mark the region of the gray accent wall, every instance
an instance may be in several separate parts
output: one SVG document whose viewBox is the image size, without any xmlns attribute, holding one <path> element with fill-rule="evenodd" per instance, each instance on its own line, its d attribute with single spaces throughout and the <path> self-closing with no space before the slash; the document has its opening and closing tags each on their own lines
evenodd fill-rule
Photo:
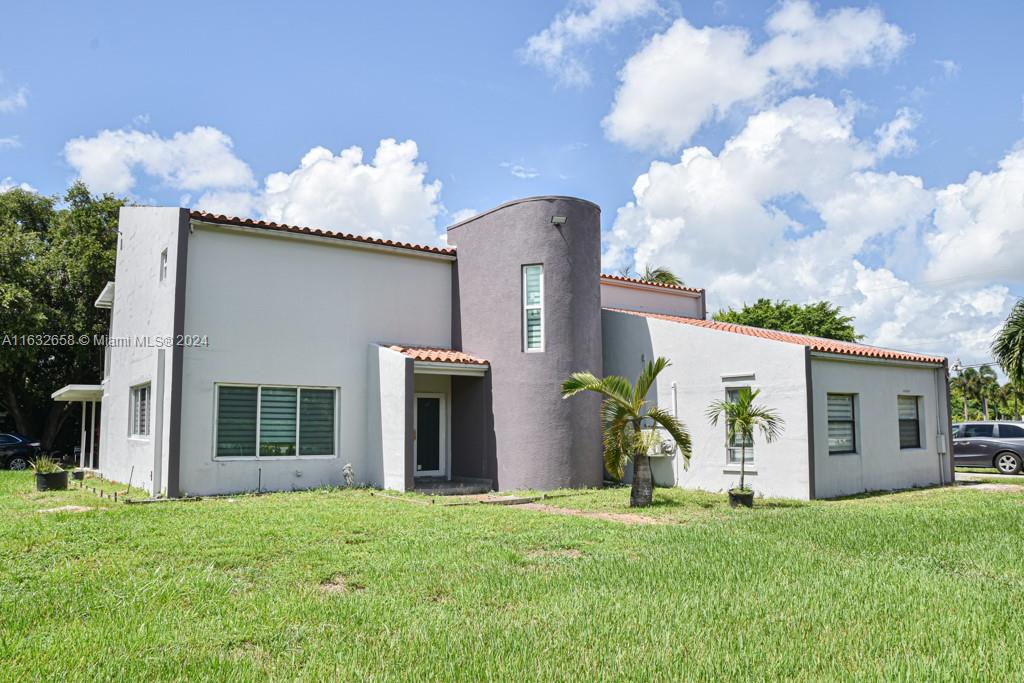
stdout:
<svg viewBox="0 0 1024 683">
<path fill-rule="evenodd" d="M 600 486 L 603 472 L 598 397 L 588 395 L 562 400 L 559 385 L 573 371 L 588 370 L 600 375 L 602 367 L 600 288 L 600 208 L 589 201 L 568 197 L 536 197 L 510 202 L 449 228 L 447 241 L 459 250 L 453 286 L 453 346 L 490 361 L 490 401 L 471 399 L 453 410 L 453 433 L 465 435 L 453 445 L 453 469 L 469 475 L 469 464 L 477 460 L 499 490 Z M 522 266 L 543 264 L 544 351 L 523 351 Z M 453 387 L 454 396 L 478 394 L 471 386 Z M 564 225 L 552 225 L 552 216 L 566 217 Z"/>
</svg>

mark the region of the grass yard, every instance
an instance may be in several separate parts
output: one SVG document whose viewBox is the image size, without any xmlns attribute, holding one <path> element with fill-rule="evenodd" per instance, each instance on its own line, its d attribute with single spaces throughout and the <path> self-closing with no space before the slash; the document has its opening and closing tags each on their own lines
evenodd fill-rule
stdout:
<svg viewBox="0 0 1024 683">
<path fill-rule="evenodd" d="M 651 515 L 671 523 L 641 526 L 502 506 L 419 504 L 360 491 L 325 491 L 129 506 L 78 491 L 35 493 L 30 474 L 0 471 L 0 680 L 510 680 L 1016 680 L 1024 680 L 1024 495 L 992 491 L 937 489 L 814 503 L 762 501 L 754 511 L 731 511 L 722 496 L 658 489 Z M 557 493 L 544 502 L 584 510 L 627 513 L 628 490 Z M 65 504 L 92 507 L 89 511 L 39 513 Z"/>
</svg>

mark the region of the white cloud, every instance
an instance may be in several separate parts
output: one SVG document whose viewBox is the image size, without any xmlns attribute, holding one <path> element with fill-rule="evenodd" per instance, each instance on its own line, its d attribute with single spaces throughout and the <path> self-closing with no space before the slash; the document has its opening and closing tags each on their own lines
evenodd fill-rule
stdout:
<svg viewBox="0 0 1024 683">
<path fill-rule="evenodd" d="M 0 137 L 0 149 L 5 148 L 16 148 L 21 147 L 21 142 L 19 136 L 15 135 L 14 136 Z"/>
<path fill-rule="evenodd" d="M 19 109 L 27 108 L 28 102 L 28 90 L 24 87 L 20 87 L 15 90 L 6 94 L 0 95 L 0 113 L 10 113 Z M 0 84 L 2 84 L 2 78 L 0 78 Z"/>
<path fill-rule="evenodd" d="M 8 177 L 0 178 L 0 193 L 8 191 L 12 189 L 21 189 L 30 192 L 38 192 L 35 188 L 27 183 L 23 182 L 19 183 L 15 182 L 9 175 Z"/>
<path fill-rule="evenodd" d="M 819 16 L 808 0 L 789 0 L 781 4 L 766 20 L 767 41 L 755 46 L 748 31 L 733 27 L 695 27 L 682 17 L 629 58 L 620 74 L 621 83 L 611 110 L 602 123 L 608 137 L 631 147 L 671 151 L 686 143 L 708 121 L 721 118 L 737 104 L 769 102 L 792 90 L 809 87 L 821 71 L 842 72 L 855 67 L 868 67 L 888 63 L 900 53 L 910 39 L 896 26 L 886 22 L 878 9 L 841 8 Z"/>
<path fill-rule="evenodd" d="M 516 177 L 522 179 L 530 179 L 538 177 L 541 174 L 535 168 L 529 167 L 519 163 L 507 162 L 499 163 L 500 167 L 508 169 L 511 174 Z"/>
<path fill-rule="evenodd" d="M 480 212 L 475 209 L 469 208 L 463 208 L 451 214 L 449 225 L 453 225 L 466 220 L 478 214 Z"/>
<path fill-rule="evenodd" d="M 187 132 L 178 132 L 168 139 L 153 133 L 145 133 L 135 130 L 104 130 L 92 138 L 74 138 L 65 144 L 65 158 L 91 190 L 98 192 L 126 193 L 134 187 L 138 169 L 156 178 L 172 188 L 193 191 L 214 188 L 244 188 L 253 186 L 255 182 L 249 166 L 234 155 L 232 139 L 216 128 L 198 126 Z"/>
<path fill-rule="evenodd" d="M 242 215 L 257 215 L 267 220 L 320 227 L 359 234 L 420 243 L 436 243 L 440 237 L 434 221 L 440 211 L 441 181 L 427 181 L 427 165 L 418 159 L 418 148 L 414 140 L 399 142 L 385 138 L 379 144 L 371 162 L 364 162 L 363 149 L 353 146 L 335 154 L 323 147 L 315 147 L 304 156 L 296 170 L 268 174 L 262 188 L 252 192 L 236 190 L 210 192 L 199 198 L 197 208 L 223 213 Z"/>
<path fill-rule="evenodd" d="M 1024 257 L 1024 149 L 1009 153 L 995 173 L 972 175 L 965 184 L 937 190 L 926 188 L 919 177 L 876 170 L 880 160 L 905 147 L 907 112 L 901 112 L 879 133 L 877 143 L 858 138 L 853 131 L 854 110 L 816 97 L 796 97 L 750 117 L 741 131 L 726 142 L 717 154 L 702 146 L 685 149 L 677 163 L 655 162 L 634 182 L 634 200 L 619 209 L 603 259 L 606 270 L 629 265 L 640 271 L 646 264 L 667 265 L 688 281 L 708 287 L 710 309 L 752 301 L 762 296 L 800 301 L 827 299 L 843 305 L 869 342 L 979 360 L 988 359 L 988 341 L 1013 301 L 1006 283 L 1023 279 L 1018 268 L 1012 276 L 991 272 L 997 266 L 1019 264 Z M 965 245 L 1001 244 L 1002 253 L 983 247 L 975 259 L 962 258 Z M 978 276 L 966 287 L 964 277 L 972 273 Z"/>
<path fill-rule="evenodd" d="M 658 11 L 657 0 L 583 0 L 558 14 L 547 28 L 529 38 L 521 53 L 524 61 L 542 68 L 564 85 L 584 86 L 590 83 L 590 74 L 577 53 L 580 47 L 594 42 L 628 22 Z"/>
<path fill-rule="evenodd" d="M 916 112 L 908 108 L 903 108 L 898 112 L 896 117 L 879 128 L 876 132 L 878 139 L 878 151 L 881 156 L 895 156 L 907 154 L 916 149 L 916 140 L 910 135 L 917 125 L 921 116 Z"/>
<path fill-rule="evenodd" d="M 942 69 L 944 76 L 948 79 L 952 79 L 959 75 L 960 67 L 958 63 L 950 59 L 944 59 L 942 60 L 934 60 L 934 63 Z"/>
</svg>

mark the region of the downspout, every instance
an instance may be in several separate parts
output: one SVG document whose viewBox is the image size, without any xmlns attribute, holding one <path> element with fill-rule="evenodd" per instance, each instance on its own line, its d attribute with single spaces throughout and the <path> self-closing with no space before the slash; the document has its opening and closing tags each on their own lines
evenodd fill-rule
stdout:
<svg viewBox="0 0 1024 683">
<path fill-rule="evenodd" d="M 955 472 L 953 459 L 951 398 L 949 388 L 948 359 L 944 359 L 941 369 L 935 371 L 937 392 L 936 397 L 937 417 L 942 416 L 943 404 L 945 408 L 945 434 L 939 433 L 942 438 L 945 452 L 949 459 L 948 463 L 949 483 L 953 483 L 955 479 Z M 943 455 L 937 448 L 940 479 L 940 485 L 945 485 L 947 481 L 945 475 L 946 464 L 943 460 Z"/>
<path fill-rule="evenodd" d="M 815 474 L 815 450 L 814 435 L 815 431 L 814 416 L 814 399 L 812 377 L 812 359 L 810 347 L 805 347 L 805 379 L 807 426 L 808 460 L 808 493 L 811 500 L 816 499 Z"/>
</svg>

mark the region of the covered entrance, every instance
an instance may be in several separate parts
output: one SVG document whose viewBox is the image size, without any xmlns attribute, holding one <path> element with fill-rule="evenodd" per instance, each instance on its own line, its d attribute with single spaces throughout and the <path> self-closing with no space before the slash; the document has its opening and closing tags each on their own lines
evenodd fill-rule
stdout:
<svg viewBox="0 0 1024 683">
<path fill-rule="evenodd" d="M 81 422 L 80 449 L 77 464 L 84 469 L 99 470 L 99 456 L 100 420 L 98 415 L 103 393 L 102 385 L 71 384 L 64 387 L 53 393 L 51 397 L 54 401 L 76 402 L 81 404 Z"/>
</svg>

